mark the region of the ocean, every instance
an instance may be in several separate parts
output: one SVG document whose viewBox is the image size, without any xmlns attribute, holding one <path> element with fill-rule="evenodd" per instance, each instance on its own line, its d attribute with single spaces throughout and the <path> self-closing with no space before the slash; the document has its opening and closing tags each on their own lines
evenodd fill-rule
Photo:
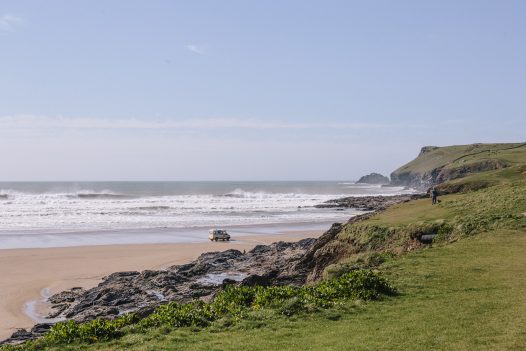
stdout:
<svg viewBox="0 0 526 351">
<path fill-rule="evenodd" d="M 205 240 L 209 228 L 224 228 L 230 231 L 257 234 L 280 231 L 293 230 L 325 229 L 333 222 L 343 221 L 361 212 L 351 209 L 318 209 L 312 206 L 343 196 L 390 195 L 412 192 L 399 187 L 384 187 L 347 182 L 325 181 L 237 182 L 211 182 L 0 182 L 0 249 L 31 247 L 53 247 L 89 245 L 176 242 L 196 242 Z"/>
</svg>

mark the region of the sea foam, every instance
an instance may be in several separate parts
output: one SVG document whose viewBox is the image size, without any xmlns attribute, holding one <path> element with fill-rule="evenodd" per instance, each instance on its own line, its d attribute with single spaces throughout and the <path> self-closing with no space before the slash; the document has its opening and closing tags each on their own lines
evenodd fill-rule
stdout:
<svg viewBox="0 0 526 351">
<path fill-rule="evenodd" d="M 334 182 L 298 182 L 266 182 L 237 184 L 225 182 L 183 183 L 108 183 L 98 184 L 41 183 L 0 185 L 0 248 L 27 246 L 37 235 L 40 241 L 47 235 L 50 241 L 60 241 L 60 235 L 74 233 L 85 233 L 77 239 L 78 244 L 92 243 L 94 237 L 105 235 L 110 243 L 112 239 L 107 233 L 113 231 L 127 232 L 141 230 L 144 242 L 152 242 L 148 238 L 147 230 L 246 226 L 295 223 L 327 223 L 345 220 L 358 212 L 351 209 L 340 210 L 315 208 L 316 205 L 337 197 L 389 194 L 396 194 L 406 191 L 400 189 L 356 186 Z M 134 237 L 127 241 L 140 242 L 140 238 Z"/>
</svg>

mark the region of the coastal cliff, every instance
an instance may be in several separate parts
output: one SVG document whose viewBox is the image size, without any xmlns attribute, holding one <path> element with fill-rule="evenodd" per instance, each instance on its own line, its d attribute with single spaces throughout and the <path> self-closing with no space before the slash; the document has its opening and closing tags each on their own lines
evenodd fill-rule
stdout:
<svg viewBox="0 0 526 351">
<path fill-rule="evenodd" d="M 418 156 L 413 160 L 391 173 L 391 185 L 396 186 L 407 186 L 421 190 L 425 190 L 431 186 L 451 180 L 464 177 L 473 173 L 495 170 L 509 167 L 521 161 L 520 157 L 524 152 L 526 144 L 521 143 L 484 144 L 479 143 L 475 144 L 448 146 L 444 147 L 430 146 L 426 146 L 422 148 Z"/>
</svg>

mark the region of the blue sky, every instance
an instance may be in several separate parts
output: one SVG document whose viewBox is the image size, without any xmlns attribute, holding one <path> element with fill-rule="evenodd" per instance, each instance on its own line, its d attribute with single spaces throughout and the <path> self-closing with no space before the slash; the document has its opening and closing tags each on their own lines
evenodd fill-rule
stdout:
<svg viewBox="0 0 526 351">
<path fill-rule="evenodd" d="M 373 170 L 388 173 L 414 157 L 421 146 L 526 140 L 526 1 L 154 1 L 46 1 L 0 1 L 0 151 L 3 180 L 73 180 L 314 179 L 354 179 Z"/>
</svg>

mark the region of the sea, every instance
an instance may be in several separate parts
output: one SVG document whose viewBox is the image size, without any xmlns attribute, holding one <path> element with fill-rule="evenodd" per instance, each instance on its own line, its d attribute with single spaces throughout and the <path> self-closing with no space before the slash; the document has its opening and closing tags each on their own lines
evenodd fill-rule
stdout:
<svg viewBox="0 0 526 351">
<path fill-rule="evenodd" d="M 174 181 L 170 182 L 0 182 L 0 249 L 122 244 L 190 242 L 206 241 L 209 228 L 226 229 L 232 234 L 253 235 L 296 231 L 328 229 L 331 223 L 345 221 L 361 212 L 354 209 L 321 209 L 314 206 L 331 199 L 350 196 L 393 195 L 413 192 L 412 189 L 361 184 L 350 181 L 276 181 L 268 182 L 215 181 L 193 182 Z"/>
</svg>

